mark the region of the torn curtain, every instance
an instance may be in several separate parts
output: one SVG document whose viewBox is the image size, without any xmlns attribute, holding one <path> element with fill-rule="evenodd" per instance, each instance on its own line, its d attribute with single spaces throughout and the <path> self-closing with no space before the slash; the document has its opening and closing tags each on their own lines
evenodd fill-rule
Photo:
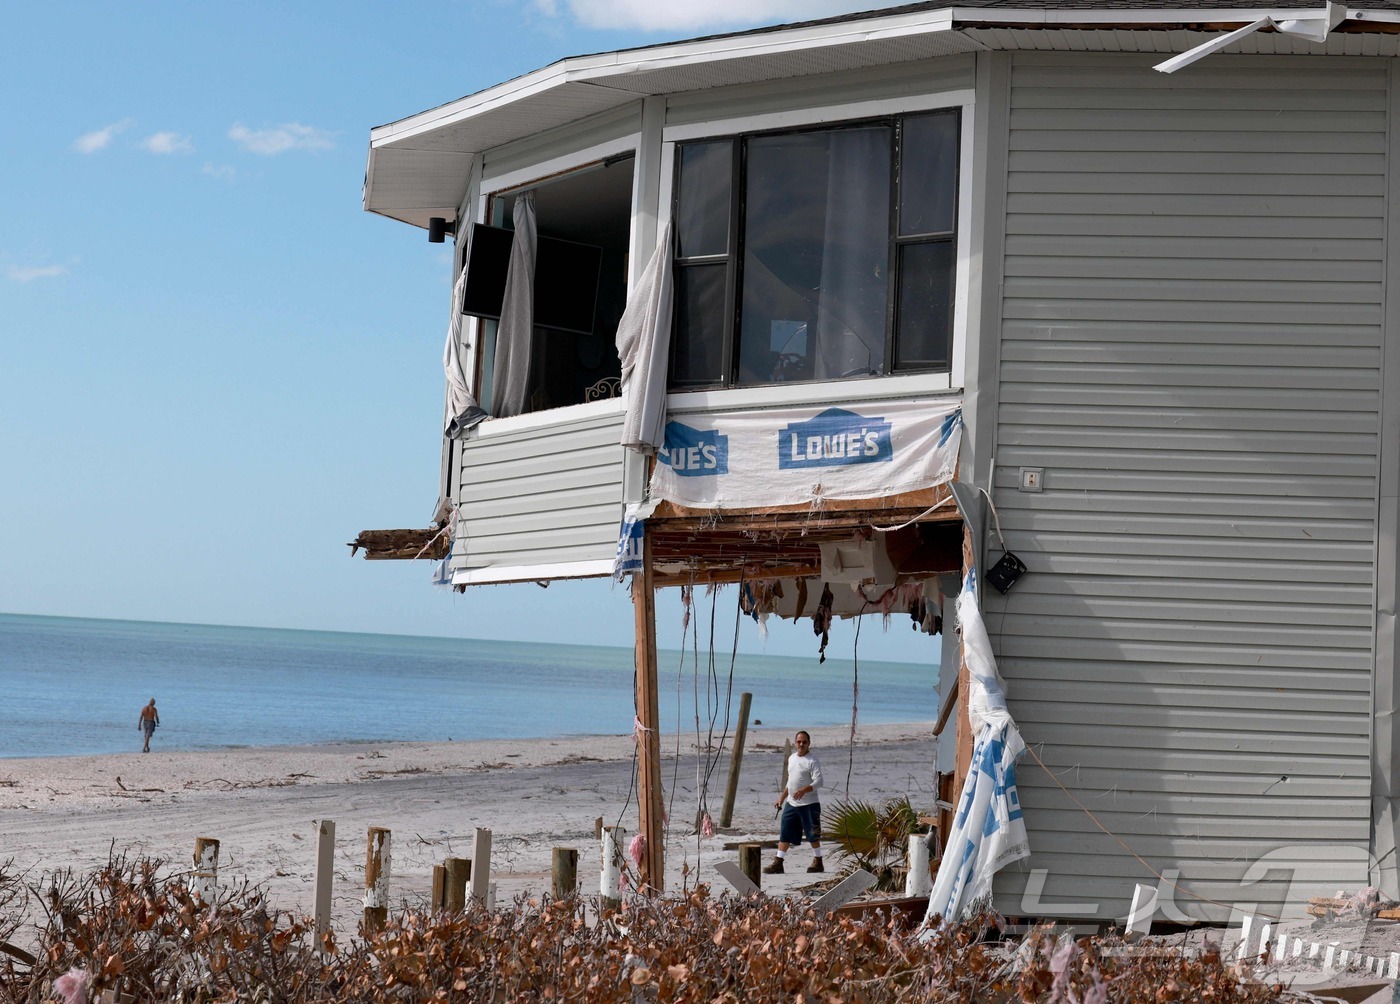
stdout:
<svg viewBox="0 0 1400 1004">
<path fill-rule="evenodd" d="M 1029 846 L 1016 789 L 1015 763 L 1026 747 L 1007 708 L 1004 691 L 976 597 L 976 569 L 968 574 L 956 605 L 968 674 L 967 712 L 974 736 L 972 759 L 926 912 L 925 924 L 938 917 L 949 923 L 958 921 L 971 905 L 991 894 L 993 876 L 1005 865 L 1029 856 Z"/>
<path fill-rule="evenodd" d="M 451 315 L 444 352 L 443 363 L 447 381 L 447 419 L 444 436 L 455 438 L 478 424 L 488 415 L 480 406 L 471 389 L 461 357 L 462 306 L 468 268 L 464 265 L 453 289 Z"/>
<path fill-rule="evenodd" d="M 491 415 L 498 418 L 520 415 L 527 409 L 533 333 L 534 278 L 537 243 L 536 222 L 533 193 L 528 191 L 517 197 L 513 211 L 514 231 L 501 314 L 497 330 L 492 387 Z"/>
<path fill-rule="evenodd" d="M 617 328 L 616 345 L 622 366 L 621 385 L 626 407 L 620 445 L 638 451 L 659 448 L 663 441 L 666 408 L 667 376 L 671 327 L 672 279 L 670 225 L 668 221 L 661 229 L 656 249 L 633 290 Z"/>
</svg>

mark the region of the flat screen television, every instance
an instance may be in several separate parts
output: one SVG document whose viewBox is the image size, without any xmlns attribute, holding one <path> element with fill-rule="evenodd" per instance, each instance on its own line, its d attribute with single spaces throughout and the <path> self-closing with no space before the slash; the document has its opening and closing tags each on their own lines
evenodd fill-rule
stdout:
<svg viewBox="0 0 1400 1004">
<path fill-rule="evenodd" d="M 540 235 L 537 244 L 534 296 L 534 325 L 542 327 L 586 334 L 593 332 L 602 252 L 600 247 Z M 492 319 L 500 318 L 514 231 L 480 224 L 472 224 L 466 256 L 467 279 L 464 292 L 462 313 Z"/>
</svg>

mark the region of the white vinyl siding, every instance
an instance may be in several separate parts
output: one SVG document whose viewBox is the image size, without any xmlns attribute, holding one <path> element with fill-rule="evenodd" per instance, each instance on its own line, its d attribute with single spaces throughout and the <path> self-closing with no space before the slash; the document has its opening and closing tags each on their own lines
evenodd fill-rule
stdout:
<svg viewBox="0 0 1400 1004">
<path fill-rule="evenodd" d="M 1012 55 L 994 493 L 1007 544 L 1031 569 L 1006 597 L 986 590 L 986 617 L 1024 739 L 1097 818 L 1158 870 L 1179 869 L 1188 893 L 1224 902 L 1278 898 L 1288 879 L 1282 872 L 1242 890 L 1239 880 L 1261 856 L 1298 844 L 1322 863 L 1311 875 L 1329 890 L 1366 885 L 1369 802 L 1387 95 L 1386 69 L 1356 60 L 1216 56 L 1170 77 L 1153 72 L 1149 55 L 1017 53 Z M 1090 820 L 1027 755 L 1017 776 L 1034 854 L 998 881 L 998 908 L 1019 914 L 1029 869 L 1047 869 L 1043 902 L 1094 902 L 1099 918 L 1124 917 L 1135 881 L 1156 886 L 1156 877 Z M 1175 906 L 1193 916 L 1225 920 L 1228 909 L 1177 892 Z M 1042 494 L 1017 491 L 1020 467 L 1044 468 Z"/>
<path fill-rule="evenodd" d="M 490 569 L 504 570 L 497 581 L 530 579 L 529 568 L 552 568 L 610 559 L 614 556 L 621 514 L 623 449 L 619 445 L 622 417 L 618 412 L 562 425 L 542 425 L 509 433 L 465 440 L 461 446 L 458 479 L 459 514 L 452 563 L 453 571 L 473 571 L 475 581 L 493 581 Z"/>
</svg>

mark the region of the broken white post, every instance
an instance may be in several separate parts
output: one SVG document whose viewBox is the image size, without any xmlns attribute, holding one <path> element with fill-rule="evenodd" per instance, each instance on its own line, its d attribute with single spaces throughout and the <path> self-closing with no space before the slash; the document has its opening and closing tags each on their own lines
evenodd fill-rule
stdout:
<svg viewBox="0 0 1400 1004">
<path fill-rule="evenodd" d="M 322 819 L 318 821 L 314 886 L 314 932 L 318 939 L 330 930 L 330 925 L 334 868 L 334 848 L 335 824 L 333 820 Z"/>
<path fill-rule="evenodd" d="M 1252 952 L 1252 956 L 1257 959 L 1263 956 L 1268 949 L 1271 937 L 1272 929 L 1272 924 L 1266 922 L 1262 926 L 1257 950 Z"/>
<path fill-rule="evenodd" d="M 927 896 L 932 893 L 932 881 L 929 874 L 929 849 L 926 836 L 922 834 L 911 834 L 908 839 L 907 866 L 905 897 Z"/>
<path fill-rule="evenodd" d="M 197 837 L 195 841 L 194 854 L 194 862 L 190 884 L 190 892 L 208 904 L 215 901 L 217 889 L 217 873 L 220 842 L 216 838 L 206 837 Z"/>
<path fill-rule="evenodd" d="M 1148 934 L 1156 911 L 1159 889 L 1136 883 L 1130 911 L 1125 922 L 1125 933 Z"/>
<path fill-rule="evenodd" d="M 369 827 L 367 835 L 363 920 L 366 933 L 374 933 L 383 929 L 387 918 L 391 864 L 391 831 L 385 828 Z"/>
<path fill-rule="evenodd" d="M 1276 946 L 1272 961 L 1276 963 L 1281 963 L 1287 960 L 1288 954 L 1288 936 L 1284 933 L 1280 933 L 1276 942 Z"/>
<path fill-rule="evenodd" d="M 621 886 L 623 871 L 623 845 L 626 839 L 626 830 L 622 827 L 604 827 L 601 844 L 602 856 L 602 867 L 600 875 L 600 895 L 606 903 L 617 905 L 621 902 Z"/>
<path fill-rule="evenodd" d="M 1246 958 L 1248 955 L 1253 916 L 1247 914 L 1242 916 L 1240 931 L 1240 938 L 1236 948 L 1236 957 L 1241 960 Z"/>
<path fill-rule="evenodd" d="M 472 906 L 490 908 L 489 900 L 490 886 L 490 860 L 492 841 L 492 830 L 485 828 L 477 827 L 474 832 L 472 862 L 470 879 Z"/>
<path fill-rule="evenodd" d="M 495 910 L 497 887 L 497 882 L 491 882 L 489 885 L 486 900 L 486 910 L 491 913 Z"/>
<path fill-rule="evenodd" d="M 1389 968 L 1386 976 L 1391 979 L 1400 979 L 1400 952 L 1391 952 L 1389 958 Z"/>
<path fill-rule="evenodd" d="M 1332 971 L 1338 942 L 1334 942 L 1327 946 L 1323 965 L 1325 971 Z"/>
</svg>

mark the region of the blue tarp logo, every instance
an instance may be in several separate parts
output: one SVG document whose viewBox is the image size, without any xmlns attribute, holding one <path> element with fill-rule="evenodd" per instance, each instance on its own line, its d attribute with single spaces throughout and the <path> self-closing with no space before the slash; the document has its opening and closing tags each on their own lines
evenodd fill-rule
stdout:
<svg viewBox="0 0 1400 1004">
<path fill-rule="evenodd" d="M 628 573 L 642 572 L 643 564 L 643 553 L 644 523 L 642 519 L 624 517 L 621 526 L 615 556 L 613 575 L 616 580 L 620 580 Z"/>
<path fill-rule="evenodd" d="M 879 418 L 867 418 L 842 408 L 829 408 L 807 421 L 790 423 L 779 433 L 779 470 L 842 466 L 893 461 L 891 423 Z"/>
<path fill-rule="evenodd" d="M 678 477 L 701 477 L 728 474 L 728 436 L 715 430 L 698 430 L 675 421 L 666 423 L 664 441 L 657 454 L 657 461 L 669 467 Z"/>
</svg>

